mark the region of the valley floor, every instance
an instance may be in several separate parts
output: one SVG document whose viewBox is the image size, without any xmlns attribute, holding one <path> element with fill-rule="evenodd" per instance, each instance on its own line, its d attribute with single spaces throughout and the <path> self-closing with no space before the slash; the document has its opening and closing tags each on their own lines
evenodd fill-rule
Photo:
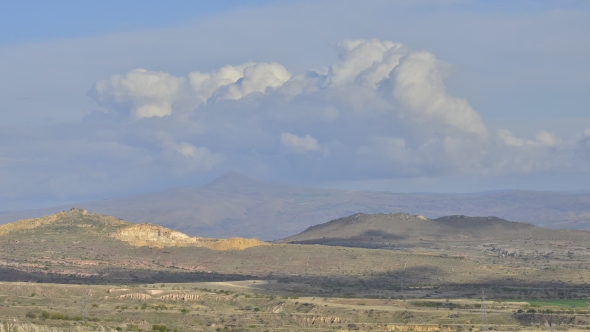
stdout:
<svg viewBox="0 0 590 332">
<path fill-rule="evenodd" d="M 10 282 L 0 283 L 0 332 L 29 331 L 259 331 L 449 331 L 478 331 L 482 326 L 482 300 L 459 298 L 433 299 L 405 298 L 401 299 L 301 296 L 291 291 L 290 285 L 271 280 L 244 280 L 228 282 L 181 283 L 118 285 L 75 285 Z M 581 330 L 590 326 L 590 317 L 585 300 L 549 300 L 537 301 L 525 300 L 488 299 L 484 302 L 487 319 L 486 329 L 495 331 L 538 330 Z"/>
</svg>

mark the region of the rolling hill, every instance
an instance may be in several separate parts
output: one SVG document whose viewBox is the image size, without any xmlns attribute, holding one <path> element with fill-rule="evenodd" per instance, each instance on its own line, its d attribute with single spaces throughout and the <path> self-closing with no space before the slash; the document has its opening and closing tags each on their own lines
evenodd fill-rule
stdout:
<svg viewBox="0 0 590 332">
<path fill-rule="evenodd" d="M 394 214 L 357 214 L 310 227 L 302 233 L 284 239 L 278 242 L 302 244 L 315 244 L 357 247 L 388 248 L 405 247 L 421 247 L 426 248 L 452 246 L 465 246 L 478 247 L 487 242 L 489 247 L 506 247 L 510 246 L 522 249 L 532 246 L 538 252 L 540 248 L 558 247 L 550 244 L 561 243 L 568 243 L 568 250 L 577 246 L 584 247 L 590 239 L 590 232 L 586 231 L 562 230 L 549 229 L 535 226 L 530 224 L 508 221 L 495 217 L 470 217 L 459 215 L 442 217 L 435 219 L 429 219 L 423 216 L 403 213 Z M 527 246 L 527 239 L 534 243 Z M 583 253 L 590 254 L 584 248 Z"/>
<path fill-rule="evenodd" d="M 90 211 L 116 216 L 132 222 L 156 224 L 181 231 L 190 235 L 209 237 L 253 237 L 265 240 L 280 239 L 300 232 L 310 226 L 357 213 L 384 213 L 405 212 L 423 215 L 429 218 L 436 218 L 447 215 L 494 215 L 505 219 L 526 222 L 545 227 L 583 229 L 590 229 L 590 194 L 522 191 L 508 191 L 465 195 L 443 194 L 404 194 L 383 192 L 355 191 L 309 188 L 271 183 L 247 177 L 238 173 L 230 172 L 201 187 L 191 187 L 175 188 L 155 193 L 79 203 L 74 205 Z M 59 206 L 54 208 L 0 213 L 0 224 L 20 219 L 39 217 L 67 209 L 71 206 Z"/>
<path fill-rule="evenodd" d="M 460 218 L 454 217 L 431 220 L 415 215 L 401 214 L 375 216 L 358 214 L 312 228 L 303 234 L 333 235 L 349 241 L 341 243 L 325 241 L 325 245 L 266 243 L 253 239 L 217 239 L 194 237 L 157 225 L 132 223 L 110 216 L 91 213 L 78 208 L 40 218 L 23 220 L 0 226 L 0 281 L 16 281 L 93 284 L 143 284 L 264 279 L 269 288 L 287 289 L 293 293 L 327 296 L 356 294 L 360 296 L 440 296 L 461 294 L 472 296 L 483 287 L 499 296 L 513 297 L 515 291 L 530 296 L 532 288 L 538 298 L 556 296 L 558 292 L 578 297 L 588 293 L 590 279 L 587 269 L 590 253 L 586 237 L 589 232 L 552 230 L 490 218 Z M 344 237 L 352 231 L 360 238 Z M 516 238 L 528 233 L 538 237 Z M 406 290 L 403 285 L 419 285 Z M 464 239 L 468 231 L 473 238 Z M 428 234 L 431 238 L 415 238 Z"/>
</svg>

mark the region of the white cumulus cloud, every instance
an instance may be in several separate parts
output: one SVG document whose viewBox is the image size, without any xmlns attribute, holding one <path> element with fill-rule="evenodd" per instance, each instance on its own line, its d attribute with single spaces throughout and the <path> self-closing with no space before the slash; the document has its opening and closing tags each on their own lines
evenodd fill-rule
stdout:
<svg viewBox="0 0 590 332">
<path fill-rule="evenodd" d="M 291 75 L 284 66 L 277 63 L 247 63 L 237 66 L 226 66 L 216 71 L 210 73 L 192 72 L 189 75 L 190 84 L 197 100 L 197 105 L 207 102 L 212 97 L 221 100 L 238 100 L 249 94 L 256 92 L 261 93 L 265 92 L 267 88 L 274 88 L 282 85 L 291 78 Z"/>
<path fill-rule="evenodd" d="M 155 72 L 142 69 L 136 69 L 123 75 L 114 75 L 108 79 L 98 81 L 90 92 L 90 96 L 100 104 L 107 107 L 119 104 L 128 105 L 131 116 L 135 119 L 166 116 L 172 114 L 172 105 L 177 99 L 185 79 L 176 77 L 164 72 Z"/>
<path fill-rule="evenodd" d="M 167 73 L 136 70 L 96 82 L 89 95 L 105 108 L 118 114 L 129 114 L 132 119 L 150 118 L 126 123 L 116 130 L 117 143 L 128 144 L 145 152 L 144 163 L 159 170 L 166 166 L 176 175 L 190 174 L 197 176 L 209 170 L 239 169 L 247 173 L 281 176 L 314 176 L 317 181 L 361 180 L 371 173 L 384 177 L 429 177 L 462 175 L 491 176 L 583 167 L 573 163 L 565 164 L 566 154 L 577 149 L 588 155 L 588 135 L 569 142 L 546 130 L 540 130 L 531 139 L 505 129 L 495 129 L 496 135 L 490 137 L 480 114 L 466 100 L 450 95 L 445 85 L 446 64 L 427 51 L 417 51 L 397 42 L 372 39 L 368 40 L 346 40 L 333 44 L 338 57 L 321 69 L 292 74 L 283 65 L 273 62 L 248 62 L 238 65 L 228 65 L 208 72 L 192 71 L 185 77 L 177 77 Z"/>
<path fill-rule="evenodd" d="M 320 150 L 320 146 L 317 140 L 309 135 L 306 135 L 302 137 L 289 133 L 282 133 L 280 137 L 281 142 L 286 151 L 292 153 L 304 153 L 309 152 L 316 151 Z"/>
<path fill-rule="evenodd" d="M 484 138 L 487 137 L 487 129 L 478 112 L 473 109 L 466 100 L 449 96 L 446 91 L 439 67 L 439 63 L 433 54 L 423 51 L 421 52 L 414 52 L 405 57 L 395 69 L 394 74 L 395 79 L 394 92 L 395 97 L 408 107 L 410 111 L 409 116 L 421 120 L 439 121 L 456 129 L 468 133 L 472 133 Z"/>
<path fill-rule="evenodd" d="M 332 64 L 329 70 L 327 83 L 332 86 L 339 86 L 356 82 L 360 84 L 375 89 L 380 82 L 389 77 L 391 72 L 399 63 L 400 58 L 408 53 L 408 49 L 403 44 L 373 39 L 374 40 L 346 40 L 339 42 L 334 45 L 338 53 L 340 59 L 336 63 Z"/>
</svg>

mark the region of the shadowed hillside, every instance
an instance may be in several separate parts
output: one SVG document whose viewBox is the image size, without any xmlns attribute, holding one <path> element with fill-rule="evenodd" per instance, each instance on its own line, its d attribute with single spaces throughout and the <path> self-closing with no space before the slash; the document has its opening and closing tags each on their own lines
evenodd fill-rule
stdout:
<svg viewBox="0 0 590 332">
<path fill-rule="evenodd" d="M 279 239 L 298 233 L 310 226 L 357 213 L 386 213 L 405 212 L 423 215 L 429 218 L 436 218 L 447 215 L 494 215 L 504 219 L 520 221 L 548 227 L 563 228 L 590 229 L 590 194 L 571 194 L 548 192 L 512 191 L 467 195 L 419 194 L 397 194 L 384 192 L 350 191 L 308 188 L 276 184 L 247 177 L 231 171 L 202 187 L 175 188 L 156 193 L 81 203 L 75 205 L 87 210 L 119 217 L 135 223 L 151 223 L 178 230 L 188 234 L 209 237 L 253 237 L 265 240 Z M 38 217 L 70 208 L 61 206 L 55 208 L 18 212 L 0 213 L 0 222 L 4 223 L 26 218 Z"/>
<path fill-rule="evenodd" d="M 577 248 L 581 255 L 590 255 L 586 247 L 590 237 L 589 231 L 560 230 L 549 229 L 523 223 L 507 221 L 496 217 L 447 216 L 435 219 L 429 219 L 419 215 L 397 213 L 395 214 L 358 214 L 310 227 L 301 233 L 279 241 L 285 243 L 336 245 L 354 247 L 387 248 L 448 248 L 464 246 L 470 250 L 484 249 L 482 245 L 504 253 L 529 253 L 542 255 L 557 252 L 566 256 Z"/>
<path fill-rule="evenodd" d="M 573 297 L 586 291 L 590 278 L 586 268 L 590 258 L 587 238 L 588 232 L 550 230 L 493 218 L 451 217 L 435 220 L 409 214 L 375 215 L 358 214 L 312 228 L 297 237 L 301 243 L 325 243 L 329 246 L 278 243 L 270 244 L 251 239 L 216 239 L 191 237 L 177 231 L 150 224 L 137 225 L 113 217 L 74 209 L 37 219 L 25 220 L 0 226 L 0 281 L 22 281 L 68 283 L 150 283 L 240 280 L 256 278 L 274 280 L 295 292 L 328 296 L 351 293 L 374 296 L 390 296 L 410 293 L 425 295 L 424 290 L 442 296 L 438 287 L 445 287 L 447 294 L 473 294 L 482 287 L 494 288 L 500 285 L 543 291 L 535 296 L 543 297 L 566 291 Z M 403 285 L 428 285 L 426 289 L 405 290 Z M 511 288 L 494 290 L 503 296 L 510 296 Z"/>
</svg>

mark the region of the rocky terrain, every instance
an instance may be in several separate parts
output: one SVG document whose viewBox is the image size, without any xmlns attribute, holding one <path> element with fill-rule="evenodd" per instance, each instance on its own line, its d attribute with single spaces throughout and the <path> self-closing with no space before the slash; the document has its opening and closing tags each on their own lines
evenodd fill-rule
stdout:
<svg viewBox="0 0 590 332">
<path fill-rule="evenodd" d="M 409 331 L 421 332 L 478 330 L 481 320 L 481 301 L 465 299 L 388 299 L 297 296 L 285 289 L 268 290 L 263 287 L 269 282 L 262 280 L 246 280 L 248 281 L 169 284 L 138 284 L 129 286 L 71 285 L 12 283 L 0 283 L 0 332 L 89 331 L 267 331 Z M 581 300 L 568 302 L 550 301 L 543 303 L 520 301 L 486 300 L 489 328 L 498 331 L 581 330 L 590 324 L 590 317 Z"/>
<path fill-rule="evenodd" d="M 525 222 L 551 228 L 590 229 L 590 193 L 539 192 L 529 191 L 507 191 L 472 194 L 461 194 L 398 193 L 321 189 L 271 183 L 247 177 L 237 173 L 228 173 L 201 187 L 175 188 L 156 193 L 80 203 L 75 205 L 90 211 L 116 216 L 135 223 L 151 223 L 174 229 L 193 236 L 212 237 L 253 237 L 264 240 L 276 240 L 301 232 L 310 226 L 357 213 L 389 213 L 404 212 L 422 215 L 432 219 L 450 215 L 487 216 L 491 215 L 510 220 Z M 38 217 L 68 209 L 69 205 L 38 210 L 0 213 L 0 223 L 12 222 L 18 219 Z"/>
</svg>

